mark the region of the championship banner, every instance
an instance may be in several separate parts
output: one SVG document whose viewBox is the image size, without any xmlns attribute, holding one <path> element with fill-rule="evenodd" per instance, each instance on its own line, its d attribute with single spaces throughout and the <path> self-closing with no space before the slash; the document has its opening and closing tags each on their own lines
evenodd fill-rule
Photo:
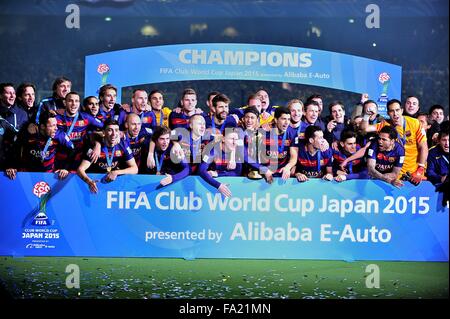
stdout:
<svg viewBox="0 0 450 319">
<path fill-rule="evenodd" d="M 98 182 L 99 194 L 91 194 L 86 184 L 76 175 L 70 175 L 66 180 L 58 181 L 54 174 L 36 173 L 18 173 L 15 181 L 0 176 L 2 210 L 0 214 L 0 255 L 27 256 L 167 257 L 191 259 L 202 258 L 314 259 L 345 260 L 448 261 L 449 243 L 449 209 L 441 205 L 442 197 L 429 182 L 422 182 L 417 188 L 407 183 L 401 190 L 381 181 L 353 180 L 341 183 L 316 180 L 300 183 L 292 178 L 285 182 L 278 178 L 270 185 L 262 180 L 256 181 L 238 177 L 219 178 L 221 182 L 229 184 L 233 197 L 225 198 L 200 178 L 191 176 L 165 188 L 156 188 L 163 177 L 144 175 L 122 176 L 113 182 L 105 184 Z M 92 178 L 100 180 L 104 176 L 92 174 Z"/>
<path fill-rule="evenodd" d="M 371 99 L 377 101 L 380 114 L 386 116 L 386 102 L 391 98 L 401 99 L 401 67 L 380 61 L 334 52 L 305 48 L 271 45 L 220 43 L 206 43 L 202 44 L 167 45 L 115 51 L 86 56 L 85 67 L 85 96 L 98 95 L 99 88 L 106 83 L 111 83 L 118 87 L 118 101 L 121 100 L 121 88 L 130 86 L 165 82 L 195 80 L 248 80 L 282 82 L 310 85 L 368 94 Z"/>
</svg>

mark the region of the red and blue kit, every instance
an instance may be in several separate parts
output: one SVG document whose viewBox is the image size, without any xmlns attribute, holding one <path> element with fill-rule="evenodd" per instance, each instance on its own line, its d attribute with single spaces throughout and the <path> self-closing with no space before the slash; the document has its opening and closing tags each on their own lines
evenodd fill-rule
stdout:
<svg viewBox="0 0 450 319">
<path fill-rule="evenodd" d="M 201 162 L 199 169 L 199 175 L 208 183 L 217 189 L 222 184 L 213 178 L 212 178 L 208 171 L 217 171 L 218 177 L 233 176 L 241 176 L 242 170 L 242 159 L 236 154 L 237 158 L 234 159 L 236 165 L 234 169 L 230 170 L 227 168 L 230 161 L 230 154 L 225 152 L 222 148 L 218 146 L 211 149 L 209 155 L 204 155 Z"/>
<path fill-rule="evenodd" d="M 346 178 L 347 180 L 356 179 L 365 179 L 369 178 L 366 162 L 365 162 L 364 158 L 359 158 L 361 159 L 356 159 L 348 163 L 346 167 L 347 173 Z M 340 165 L 343 161 L 352 155 L 341 148 L 340 147 L 338 151 L 333 149 L 333 172 L 335 175 L 338 170 L 341 170 Z M 356 147 L 356 152 L 360 150 L 361 147 L 358 144 Z"/>
<path fill-rule="evenodd" d="M 56 117 L 58 129 L 66 133 L 74 145 L 76 154 L 73 162 L 70 166 L 70 170 L 76 170 L 81 162 L 84 146 L 86 139 L 86 134 L 90 131 L 103 128 L 103 123 L 99 120 L 88 114 L 83 112 L 79 112 L 74 117 L 69 117 L 65 111 L 63 115 L 58 114 Z M 64 166 L 64 162 L 67 161 L 67 156 L 66 151 L 62 150 L 58 152 L 56 158 L 56 168 L 60 168 Z"/>
<path fill-rule="evenodd" d="M 107 111 L 104 111 L 101 106 L 96 117 L 104 123 L 107 119 L 111 118 L 117 121 L 119 120 L 120 110 L 121 110 L 120 105 L 121 104 L 115 104 L 113 108 L 111 110 Z"/>
<path fill-rule="evenodd" d="M 330 148 L 324 151 L 317 150 L 313 156 L 307 149 L 307 144 L 300 141 L 298 149 L 298 160 L 296 170 L 297 173 L 301 173 L 305 175 L 309 178 L 319 178 L 323 177 L 326 173 L 327 167 L 332 167 L 333 157 L 332 151 Z"/>
<path fill-rule="evenodd" d="M 182 179 L 189 175 L 189 166 L 184 158 L 180 162 L 171 159 L 171 154 L 173 143 L 171 142 L 168 147 L 164 152 L 160 149 L 155 149 L 154 157 L 155 161 L 155 168 L 151 169 L 149 174 L 163 175 L 168 174 L 172 176 L 172 183 L 173 183 Z"/>
<path fill-rule="evenodd" d="M 137 114 L 140 117 L 141 121 L 141 130 L 146 130 L 150 135 L 153 132 L 156 126 L 156 118 L 155 114 L 151 111 L 148 111 Z M 133 113 L 131 112 L 127 112 L 123 109 L 120 110 L 118 121 L 119 123 L 120 130 L 124 131 L 125 129 L 125 124 L 126 118 L 128 114 Z"/>
<path fill-rule="evenodd" d="M 404 162 L 405 152 L 404 148 L 396 141 L 394 147 L 391 151 L 383 151 L 379 150 L 379 145 L 374 140 L 371 144 L 368 150 L 367 158 L 376 160 L 376 165 L 375 167 L 378 172 L 383 173 L 391 173 L 395 167 L 402 167 Z"/>
<path fill-rule="evenodd" d="M 181 139 L 180 145 L 184 151 L 186 160 L 188 162 L 190 171 L 190 175 L 196 175 L 198 172 L 198 168 L 202 160 L 202 156 L 205 154 L 209 154 L 209 147 L 207 150 L 207 145 L 213 141 L 214 137 L 206 138 L 202 137 L 197 139 L 198 140 L 193 140 L 192 136 L 190 133 L 189 136 L 190 137 Z"/>
<path fill-rule="evenodd" d="M 67 169 L 74 154 L 74 145 L 68 137 L 63 131 L 58 130 L 54 138 L 43 135 L 39 133 L 35 134 L 28 134 L 24 139 L 19 142 L 21 148 L 21 152 L 19 168 L 20 170 L 34 172 L 55 172 L 55 160 L 57 152 L 64 149 L 68 156 L 68 160 L 66 163 Z"/>
<path fill-rule="evenodd" d="M 190 115 L 187 115 L 183 112 L 175 113 L 177 112 L 172 111 L 169 116 L 169 128 L 173 130 L 177 128 L 180 128 L 189 129 L 189 121 Z M 199 115 L 201 115 L 205 118 L 205 122 L 207 117 L 208 116 L 205 116 L 204 112 Z"/>
<path fill-rule="evenodd" d="M 131 137 L 126 133 L 124 138 L 125 138 L 131 149 L 137 165 L 141 172 L 141 165 L 144 166 L 146 162 L 151 135 L 146 132 L 145 130 L 141 130 L 136 138 Z"/>
<path fill-rule="evenodd" d="M 262 153 L 260 159 L 261 164 L 253 157 L 247 156 L 247 162 L 251 167 L 264 173 L 272 167 L 276 168 L 273 175 L 275 177 L 281 176 L 280 170 L 290 161 L 290 147 L 296 147 L 297 134 L 296 130 L 289 126 L 286 131 L 277 134 L 275 129 L 268 131 L 262 141 Z M 245 149 L 245 154 L 249 154 L 249 153 L 248 144 Z"/>
<path fill-rule="evenodd" d="M 232 128 L 237 127 L 237 123 L 234 117 L 230 115 L 228 115 L 224 122 L 220 125 L 216 124 L 214 120 L 209 116 L 205 116 L 205 124 L 207 129 L 210 129 L 213 135 L 224 135 L 226 127 L 227 128 Z"/>
<path fill-rule="evenodd" d="M 126 162 L 133 158 L 133 154 L 126 140 L 122 139 L 118 142 L 120 143 L 112 147 L 108 147 L 102 142 L 100 155 L 96 163 L 92 163 L 87 172 L 94 173 L 107 173 L 113 170 L 123 169 L 127 167 Z M 89 161 L 91 161 L 89 157 L 86 152 L 83 159 Z"/>
</svg>

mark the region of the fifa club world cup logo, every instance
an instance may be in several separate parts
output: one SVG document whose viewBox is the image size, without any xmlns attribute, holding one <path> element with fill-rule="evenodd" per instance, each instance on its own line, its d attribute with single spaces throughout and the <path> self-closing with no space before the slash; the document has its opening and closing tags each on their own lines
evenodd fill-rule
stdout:
<svg viewBox="0 0 450 319">
<path fill-rule="evenodd" d="M 33 190 L 33 194 L 39 198 L 39 212 L 35 217 L 33 223 L 33 225 L 38 226 L 45 226 L 49 225 L 49 221 L 47 216 L 46 213 L 46 204 L 49 198 L 50 192 L 50 187 L 46 182 L 42 181 L 35 184 Z"/>
<path fill-rule="evenodd" d="M 103 63 L 98 65 L 97 71 L 102 77 L 101 84 L 104 85 L 107 83 L 107 78 L 109 74 L 110 68 L 107 64 L 106 64 Z"/>
<path fill-rule="evenodd" d="M 386 95 L 387 96 L 388 89 L 390 80 L 390 77 L 388 73 L 384 72 L 380 74 L 378 79 L 379 81 L 383 86 L 383 88 L 382 95 Z"/>
</svg>

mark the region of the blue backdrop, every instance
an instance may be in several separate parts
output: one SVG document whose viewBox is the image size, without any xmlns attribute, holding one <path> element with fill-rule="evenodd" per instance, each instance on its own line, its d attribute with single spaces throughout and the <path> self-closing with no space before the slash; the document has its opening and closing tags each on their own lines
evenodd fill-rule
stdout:
<svg viewBox="0 0 450 319">
<path fill-rule="evenodd" d="M 378 101 L 380 114 L 386 115 L 385 105 L 388 99 L 401 97 L 401 66 L 356 56 L 334 52 L 304 48 L 272 45 L 217 43 L 170 45 L 149 47 L 116 51 L 87 56 L 85 63 L 85 96 L 96 95 L 100 86 L 110 82 L 119 88 L 118 101 L 122 100 L 120 88 L 134 85 L 189 80 L 253 80 L 295 83 L 318 86 L 360 93 L 368 93 L 371 99 Z"/>
<path fill-rule="evenodd" d="M 373 260 L 448 261 L 448 232 L 449 228 L 448 209 L 441 206 L 441 197 L 430 183 L 424 182 L 418 188 L 409 184 L 399 190 L 381 181 L 347 181 L 341 184 L 314 179 L 300 185 L 294 178 L 283 183 L 277 178 L 272 185 L 243 178 L 222 178 L 221 181 L 229 184 L 234 197 L 226 199 L 200 178 L 191 176 L 173 185 L 156 190 L 161 176 L 123 176 L 108 184 L 99 183 L 99 194 L 89 194 L 88 186 L 75 175 L 64 181 L 58 181 L 53 174 L 31 173 L 19 173 L 15 182 L 0 176 L 2 211 L 0 215 L 0 255 L 27 256 L 79 256 L 216 258 L 276 258 L 299 259 Z M 92 175 L 101 180 L 101 175 Z"/>
</svg>

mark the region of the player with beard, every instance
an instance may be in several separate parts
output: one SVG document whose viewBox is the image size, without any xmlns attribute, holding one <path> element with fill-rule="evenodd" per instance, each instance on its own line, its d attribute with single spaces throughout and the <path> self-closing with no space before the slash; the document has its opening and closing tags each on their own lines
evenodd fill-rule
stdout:
<svg viewBox="0 0 450 319">
<path fill-rule="evenodd" d="M 169 127 L 172 130 L 171 134 L 171 138 L 177 142 L 181 141 L 182 139 L 186 140 L 190 134 L 190 118 L 195 115 L 203 116 L 203 112 L 199 109 L 196 108 L 197 102 L 197 93 L 192 89 L 189 88 L 184 90 L 180 101 L 181 109 L 177 108 L 171 112 L 168 119 Z M 147 167 L 152 170 L 155 166 L 154 155 L 154 148 L 155 146 L 153 141 L 151 141 L 147 158 Z M 179 159 L 184 158 L 183 151 L 180 147 L 181 143 L 174 143 L 174 150 Z"/>
<path fill-rule="evenodd" d="M 83 160 L 78 168 L 77 173 L 84 182 L 88 185 L 91 192 L 96 193 L 98 192 L 97 181 L 90 178 L 87 174 L 87 172 L 96 173 L 102 173 L 106 174 L 104 178 L 105 182 L 113 182 L 118 176 L 126 174 L 138 174 L 138 169 L 131 150 L 125 139 L 120 139 L 119 123 L 112 119 L 105 120 L 104 133 L 104 137 L 101 144 L 101 152 L 97 162 L 93 163 L 87 152 L 84 156 Z"/>
<path fill-rule="evenodd" d="M 225 128 L 236 127 L 238 123 L 233 115 L 229 115 L 229 109 L 230 99 L 224 94 L 218 94 L 213 98 L 212 103 L 212 117 L 205 117 L 205 122 L 206 128 L 210 131 L 212 136 L 219 136 L 224 134 Z"/>
<path fill-rule="evenodd" d="M 371 178 L 382 180 L 397 187 L 403 186 L 403 183 L 399 180 L 400 174 L 405 158 L 405 151 L 402 145 L 396 141 L 397 137 L 397 132 L 392 126 L 384 126 L 379 132 L 377 141 L 374 141 L 370 146 L 367 153 L 367 161 L 368 173 Z"/>
<path fill-rule="evenodd" d="M 290 113 L 288 109 L 284 107 L 280 107 L 275 110 L 275 127 L 270 131 L 266 132 L 265 138 L 263 142 L 263 149 L 260 154 L 262 158 L 258 161 L 251 157 L 247 158 L 247 164 L 261 173 L 269 184 L 273 182 L 273 177 L 282 177 L 283 180 L 287 180 L 291 174 L 291 170 L 295 165 L 297 161 L 297 147 L 295 142 L 296 138 L 296 132 L 290 125 Z M 249 150 L 244 150 L 247 155 Z"/>
<path fill-rule="evenodd" d="M 323 136 L 323 132 L 319 126 L 311 125 L 305 129 L 305 138 L 298 143 L 298 161 L 296 166 L 295 175 L 299 182 L 303 182 L 307 181 L 311 178 L 321 178 L 328 181 L 333 180 L 332 167 L 332 152 L 330 148 L 325 151 L 320 151 L 325 140 Z"/>
<path fill-rule="evenodd" d="M 208 94 L 206 103 L 206 107 L 207 105 L 209 111 L 208 112 L 207 117 L 212 117 L 214 113 L 213 109 L 213 105 L 212 101 L 215 96 L 220 94 L 221 93 L 217 91 L 213 91 L 209 93 Z M 230 112 L 230 114 L 235 114 L 231 112 Z M 206 120 L 206 117 L 205 118 Z"/>
<path fill-rule="evenodd" d="M 74 154 L 74 145 L 65 133 L 57 128 L 57 121 L 54 114 L 49 112 L 43 112 L 40 118 L 39 130 L 34 134 L 27 132 L 16 141 L 15 146 L 14 157 L 10 160 L 11 166 L 6 171 L 7 176 L 11 179 L 15 179 L 17 171 L 34 172 L 57 172 L 58 178 L 63 179 L 69 174 L 68 169 Z M 55 169 L 55 156 L 58 150 L 65 148 L 68 155 L 65 168 L 59 169 Z"/>
<path fill-rule="evenodd" d="M 198 114 L 202 115 L 202 113 L 199 113 L 196 107 L 197 103 L 197 96 L 196 92 L 192 89 L 185 89 L 183 92 L 182 97 L 180 102 L 181 106 L 181 112 L 176 112 L 175 110 L 170 114 L 169 119 L 169 128 L 173 130 L 179 128 L 183 128 L 187 130 L 189 129 L 191 116 Z"/>
<path fill-rule="evenodd" d="M 406 174 L 408 171 L 411 176 L 410 180 L 414 185 L 418 185 L 424 179 L 425 167 L 428 154 L 428 150 L 426 134 L 420 123 L 417 119 L 403 115 L 403 108 L 400 101 L 393 99 L 387 102 L 388 115 L 390 116 L 390 122 L 386 121 L 379 123 L 376 125 L 369 125 L 365 126 L 365 132 L 379 132 L 385 126 L 390 125 L 395 128 L 398 134 L 398 139 L 405 150 L 405 159 L 401 171 L 401 175 Z"/>
</svg>

